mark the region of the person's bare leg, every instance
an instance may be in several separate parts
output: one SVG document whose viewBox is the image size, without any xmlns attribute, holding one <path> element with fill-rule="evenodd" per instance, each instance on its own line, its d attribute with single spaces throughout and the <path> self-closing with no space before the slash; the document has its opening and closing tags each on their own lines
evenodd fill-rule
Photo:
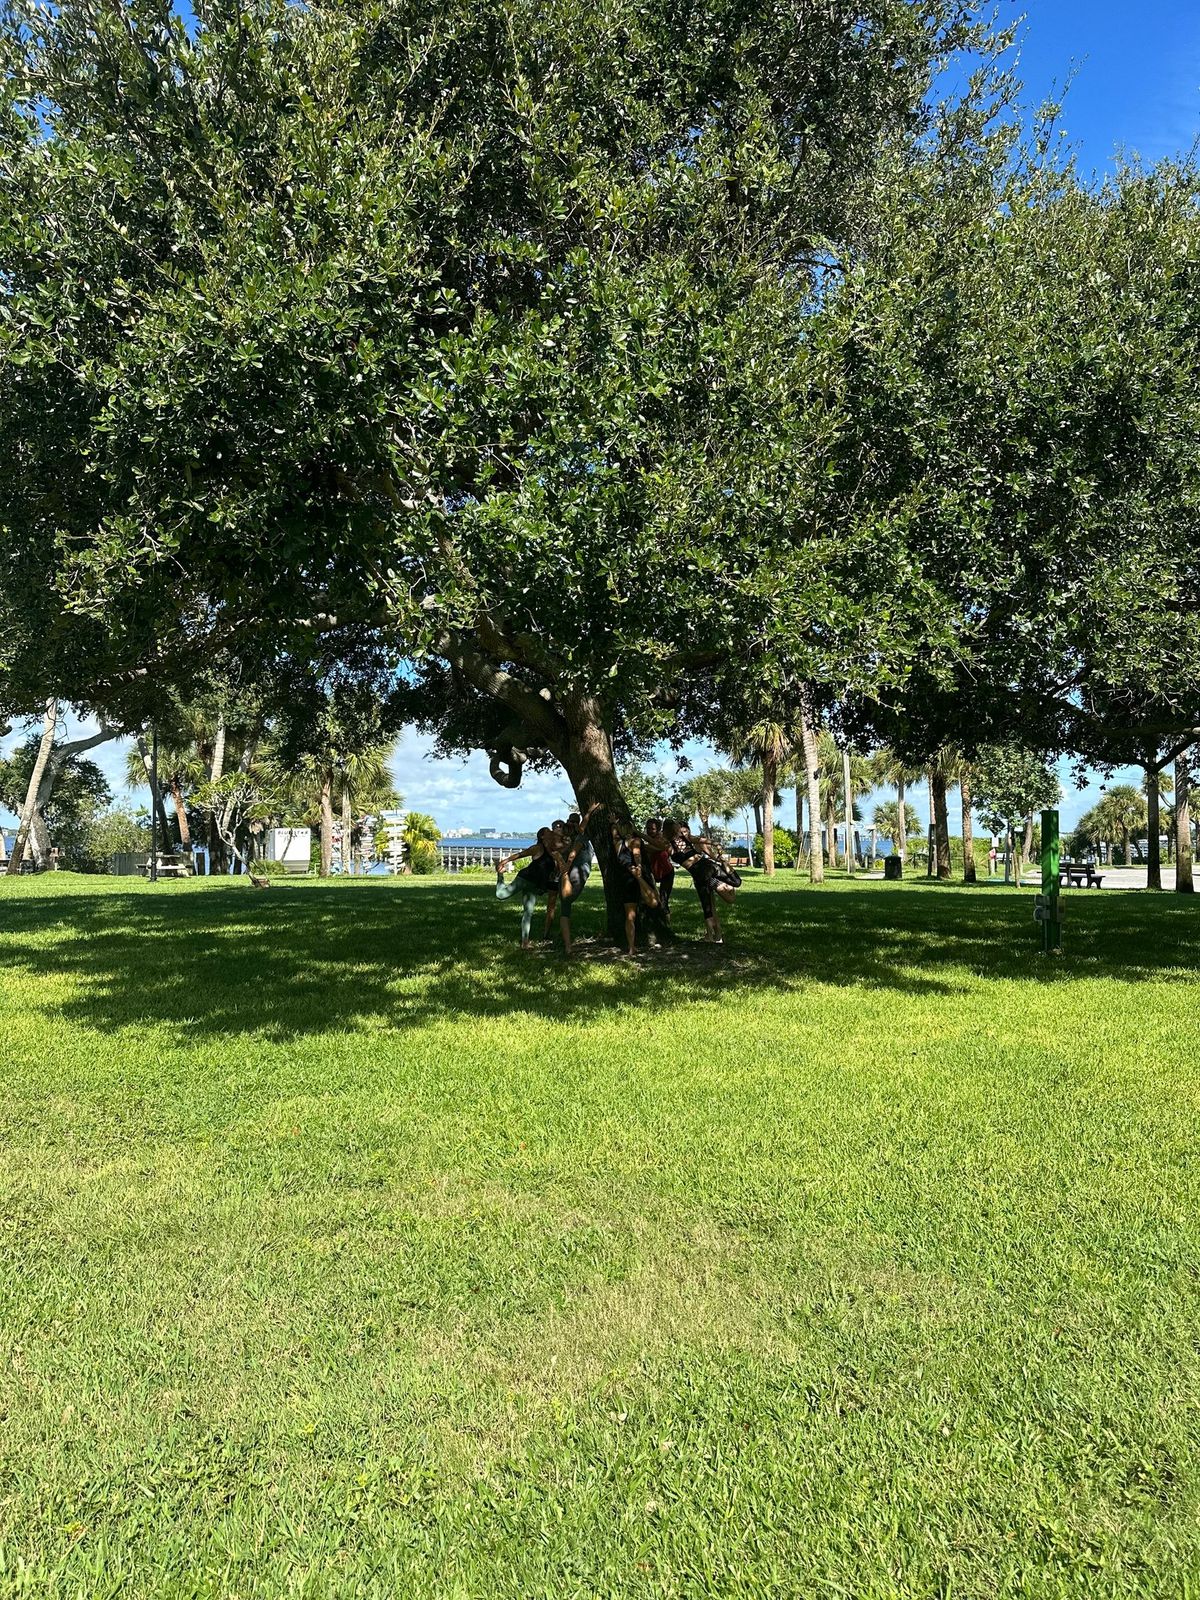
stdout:
<svg viewBox="0 0 1200 1600">
<path fill-rule="evenodd" d="M 713 942 L 723 942 L 722 937 L 722 932 L 719 920 L 715 912 L 705 920 L 709 939 Z"/>
<path fill-rule="evenodd" d="M 565 957 L 569 958 L 572 952 L 571 915 L 564 916 L 560 915 L 560 928 Z"/>
<path fill-rule="evenodd" d="M 548 894 L 544 927 L 544 938 L 549 938 L 551 934 L 555 912 L 558 904 L 558 891 L 551 889 Z"/>
<path fill-rule="evenodd" d="M 625 906 L 625 914 L 626 934 L 628 946 L 628 954 L 632 956 L 636 955 L 636 932 L 637 908 L 636 904 Z"/>
</svg>

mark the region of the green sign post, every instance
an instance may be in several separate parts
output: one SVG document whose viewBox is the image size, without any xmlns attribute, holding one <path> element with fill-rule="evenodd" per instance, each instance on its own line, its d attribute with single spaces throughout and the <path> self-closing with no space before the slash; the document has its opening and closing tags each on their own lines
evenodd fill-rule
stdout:
<svg viewBox="0 0 1200 1600">
<path fill-rule="evenodd" d="M 1059 815 L 1057 809 L 1044 809 L 1041 814 L 1041 846 L 1042 892 L 1036 897 L 1035 916 L 1042 926 L 1043 953 L 1061 952 L 1062 947 L 1062 925 L 1060 883 L 1059 879 L 1060 855 Z"/>
</svg>

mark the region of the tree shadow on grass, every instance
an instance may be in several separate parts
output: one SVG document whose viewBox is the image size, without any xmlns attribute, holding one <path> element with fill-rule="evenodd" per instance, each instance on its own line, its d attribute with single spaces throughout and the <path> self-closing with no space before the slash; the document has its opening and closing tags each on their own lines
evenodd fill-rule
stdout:
<svg viewBox="0 0 1200 1600">
<path fill-rule="evenodd" d="M 555 941 L 525 955 L 516 947 L 516 910 L 496 904 L 490 883 L 282 885 L 263 895 L 238 882 L 198 887 L 62 889 L 5 900 L 0 960 L 35 976 L 71 979 L 73 992 L 49 1002 L 68 1019 L 104 1031 L 153 1024 L 173 1030 L 181 1041 L 258 1032 L 276 1041 L 367 1027 L 403 1028 L 436 1020 L 479 1020 L 517 1014 L 576 1023 L 623 1007 L 664 1009 L 704 1000 L 727 1005 L 750 991 L 827 984 L 921 996 L 958 993 L 976 977 L 1019 978 L 1060 986 L 1100 975 L 1130 981 L 1198 971 L 1198 907 L 1171 897 L 1097 893 L 1069 900 L 1065 957 L 1043 958 L 1029 893 L 881 884 L 817 889 L 784 880 L 770 891 L 751 881 L 727 923 L 728 943 L 715 949 L 699 942 L 700 918 L 690 895 L 677 896 L 678 947 L 628 963 L 601 956 L 594 941 L 582 960 L 566 964 Z M 577 919 L 585 939 L 595 941 L 603 910 L 598 894 Z"/>
</svg>

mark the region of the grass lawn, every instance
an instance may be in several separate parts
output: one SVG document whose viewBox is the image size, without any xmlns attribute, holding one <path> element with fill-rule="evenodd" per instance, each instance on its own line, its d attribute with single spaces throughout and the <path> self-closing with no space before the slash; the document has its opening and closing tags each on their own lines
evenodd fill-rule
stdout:
<svg viewBox="0 0 1200 1600">
<path fill-rule="evenodd" d="M 520 956 L 515 905 L 497 906 L 486 880 L 280 885 L 263 895 L 233 882 L 149 885 L 55 876 L 0 882 L 0 1596 L 536 1600 L 540 1597 L 916 1597 L 1200 1596 L 1200 906 L 1169 895 L 1074 893 L 1062 962 L 1040 958 L 1029 893 L 918 884 L 796 884 L 784 873 L 774 886 L 752 878 L 730 918 L 728 947 L 636 963 Z M 694 898 L 684 884 L 677 922 L 696 933 Z"/>
</svg>

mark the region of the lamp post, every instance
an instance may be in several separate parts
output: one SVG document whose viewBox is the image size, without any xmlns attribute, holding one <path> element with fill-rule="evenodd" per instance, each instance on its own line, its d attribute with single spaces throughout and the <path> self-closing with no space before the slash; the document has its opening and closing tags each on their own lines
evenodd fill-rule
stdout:
<svg viewBox="0 0 1200 1600">
<path fill-rule="evenodd" d="M 158 774 L 157 751 L 157 733 L 156 726 L 152 725 L 151 736 L 151 832 L 151 852 L 149 878 L 151 883 L 156 883 L 158 876 L 158 832 L 157 828 L 158 810 Z"/>
</svg>

